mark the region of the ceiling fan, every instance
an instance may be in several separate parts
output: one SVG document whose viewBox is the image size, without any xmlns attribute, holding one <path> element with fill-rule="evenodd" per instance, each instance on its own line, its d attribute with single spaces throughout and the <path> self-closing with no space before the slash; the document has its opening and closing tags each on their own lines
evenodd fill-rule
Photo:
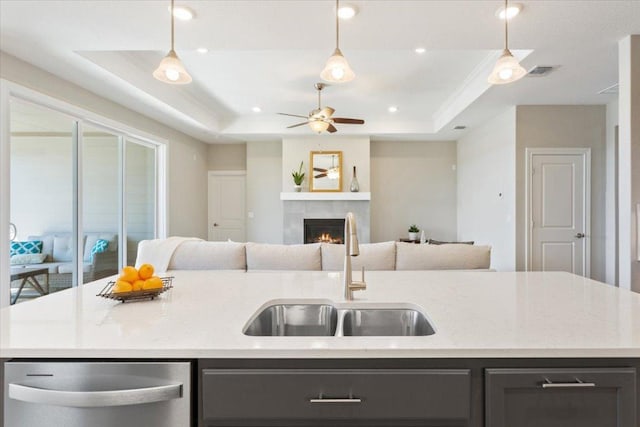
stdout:
<svg viewBox="0 0 640 427">
<path fill-rule="evenodd" d="M 336 132 L 337 130 L 334 124 L 364 124 L 364 120 L 360 119 L 332 117 L 335 110 L 329 106 L 321 107 L 321 91 L 327 86 L 323 83 L 316 83 L 314 86 L 318 92 L 318 107 L 310 112 L 308 116 L 284 113 L 277 113 L 281 115 L 303 118 L 307 121 L 289 126 L 286 128 L 292 128 L 308 124 L 312 130 L 318 133 L 325 131 L 332 133 Z"/>
</svg>

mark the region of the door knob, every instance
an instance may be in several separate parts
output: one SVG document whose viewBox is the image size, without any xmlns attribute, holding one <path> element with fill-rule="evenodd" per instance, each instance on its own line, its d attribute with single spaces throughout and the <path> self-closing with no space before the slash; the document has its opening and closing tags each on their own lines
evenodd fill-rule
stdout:
<svg viewBox="0 0 640 427">
<path fill-rule="evenodd" d="M 574 236 L 577 238 L 584 238 L 585 236 L 585 234 L 583 233 L 578 233 Z"/>
<path fill-rule="evenodd" d="M 216 227 L 218 226 L 218 223 L 213 223 L 213 226 Z"/>
</svg>

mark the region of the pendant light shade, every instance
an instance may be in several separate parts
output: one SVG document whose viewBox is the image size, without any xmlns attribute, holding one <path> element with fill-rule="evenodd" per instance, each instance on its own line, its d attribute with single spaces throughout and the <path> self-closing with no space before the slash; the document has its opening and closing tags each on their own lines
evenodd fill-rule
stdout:
<svg viewBox="0 0 640 427">
<path fill-rule="evenodd" d="M 153 72 L 153 76 L 157 79 L 166 83 L 175 84 L 187 84 L 192 82 L 192 77 L 187 72 L 174 50 L 171 50 L 162 60 L 157 69 Z"/>
<path fill-rule="evenodd" d="M 320 76 L 323 80 L 336 83 L 345 82 L 349 82 L 355 78 L 355 74 L 349 65 L 339 48 L 336 48 L 332 56 L 328 59 L 327 63 Z"/>
<path fill-rule="evenodd" d="M 489 76 L 488 82 L 492 84 L 507 84 L 518 80 L 527 74 L 526 70 L 521 66 L 517 60 L 508 49 L 504 49 L 503 53 L 496 63 L 493 70 Z"/>
<path fill-rule="evenodd" d="M 527 73 L 525 69 L 520 64 L 508 48 L 508 20 L 505 16 L 505 46 L 501 56 L 497 61 L 495 66 L 488 78 L 488 82 L 491 84 L 505 84 L 514 82 L 524 77 Z M 508 0 L 505 0 L 505 5 L 504 10 L 508 10 Z"/>
<path fill-rule="evenodd" d="M 338 16 L 339 4 L 339 0 L 336 0 L 336 47 L 332 55 L 328 60 L 324 68 L 320 74 L 320 77 L 324 80 L 333 83 L 343 83 L 351 81 L 355 78 L 355 74 L 349 65 L 346 59 L 339 48 L 339 21 Z"/>
<path fill-rule="evenodd" d="M 167 55 L 163 58 L 158 67 L 153 73 L 153 76 L 160 81 L 171 84 L 187 84 L 192 82 L 192 78 L 186 70 L 176 53 L 174 49 L 174 16 L 173 12 L 174 8 L 174 0 L 171 0 L 171 5 L 170 9 L 171 13 L 171 49 Z"/>
</svg>

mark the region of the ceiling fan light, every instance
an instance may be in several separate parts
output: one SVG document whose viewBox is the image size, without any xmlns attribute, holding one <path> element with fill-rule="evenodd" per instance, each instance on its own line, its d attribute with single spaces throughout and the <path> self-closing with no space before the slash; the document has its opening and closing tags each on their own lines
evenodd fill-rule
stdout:
<svg viewBox="0 0 640 427">
<path fill-rule="evenodd" d="M 310 122 L 309 120 L 309 125 L 312 130 L 317 133 L 321 133 L 327 130 L 329 126 L 329 123 L 325 121 L 321 120 L 311 120 Z"/>
<path fill-rule="evenodd" d="M 349 65 L 339 48 L 336 48 L 332 56 L 328 60 L 325 67 L 319 76 L 324 80 L 333 83 L 342 83 L 351 81 L 355 78 L 355 74 Z"/>
<path fill-rule="evenodd" d="M 191 82 L 192 78 L 188 73 L 174 50 L 171 50 L 161 61 L 157 69 L 153 72 L 153 76 L 157 79 L 163 82 L 173 84 L 187 84 Z"/>
<path fill-rule="evenodd" d="M 498 60 L 493 70 L 488 78 L 488 82 L 492 84 L 505 84 L 517 81 L 527 74 L 526 70 L 521 66 L 519 62 L 508 49 L 504 49 L 502 56 Z"/>
<path fill-rule="evenodd" d="M 340 176 L 338 168 L 332 168 L 327 171 L 327 178 L 333 180 L 339 179 Z"/>
</svg>

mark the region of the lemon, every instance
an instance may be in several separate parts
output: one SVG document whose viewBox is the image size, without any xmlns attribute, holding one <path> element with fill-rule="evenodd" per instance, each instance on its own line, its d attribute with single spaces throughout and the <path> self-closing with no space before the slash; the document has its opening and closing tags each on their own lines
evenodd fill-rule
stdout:
<svg viewBox="0 0 640 427">
<path fill-rule="evenodd" d="M 131 284 L 129 282 L 122 280 L 118 280 L 113 287 L 112 291 L 115 293 L 131 292 L 133 288 Z"/>
<path fill-rule="evenodd" d="M 157 275 L 145 280 L 143 287 L 144 290 L 158 289 L 163 287 L 163 282 Z"/>
<path fill-rule="evenodd" d="M 140 279 L 138 273 L 139 272 L 135 269 L 136 268 L 131 266 L 127 266 L 122 269 L 121 275 L 118 280 L 120 280 L 128 282 L 132 285 L 135 281 Z"/>
<path fill-rule="evenodd" d="M 140 279 L 144 280 L 148 279 L 152 277 L 154 272 L 154 267 L 150 264 L 142 264 L 138 270 L 138 272 Z"/>
</svg>

